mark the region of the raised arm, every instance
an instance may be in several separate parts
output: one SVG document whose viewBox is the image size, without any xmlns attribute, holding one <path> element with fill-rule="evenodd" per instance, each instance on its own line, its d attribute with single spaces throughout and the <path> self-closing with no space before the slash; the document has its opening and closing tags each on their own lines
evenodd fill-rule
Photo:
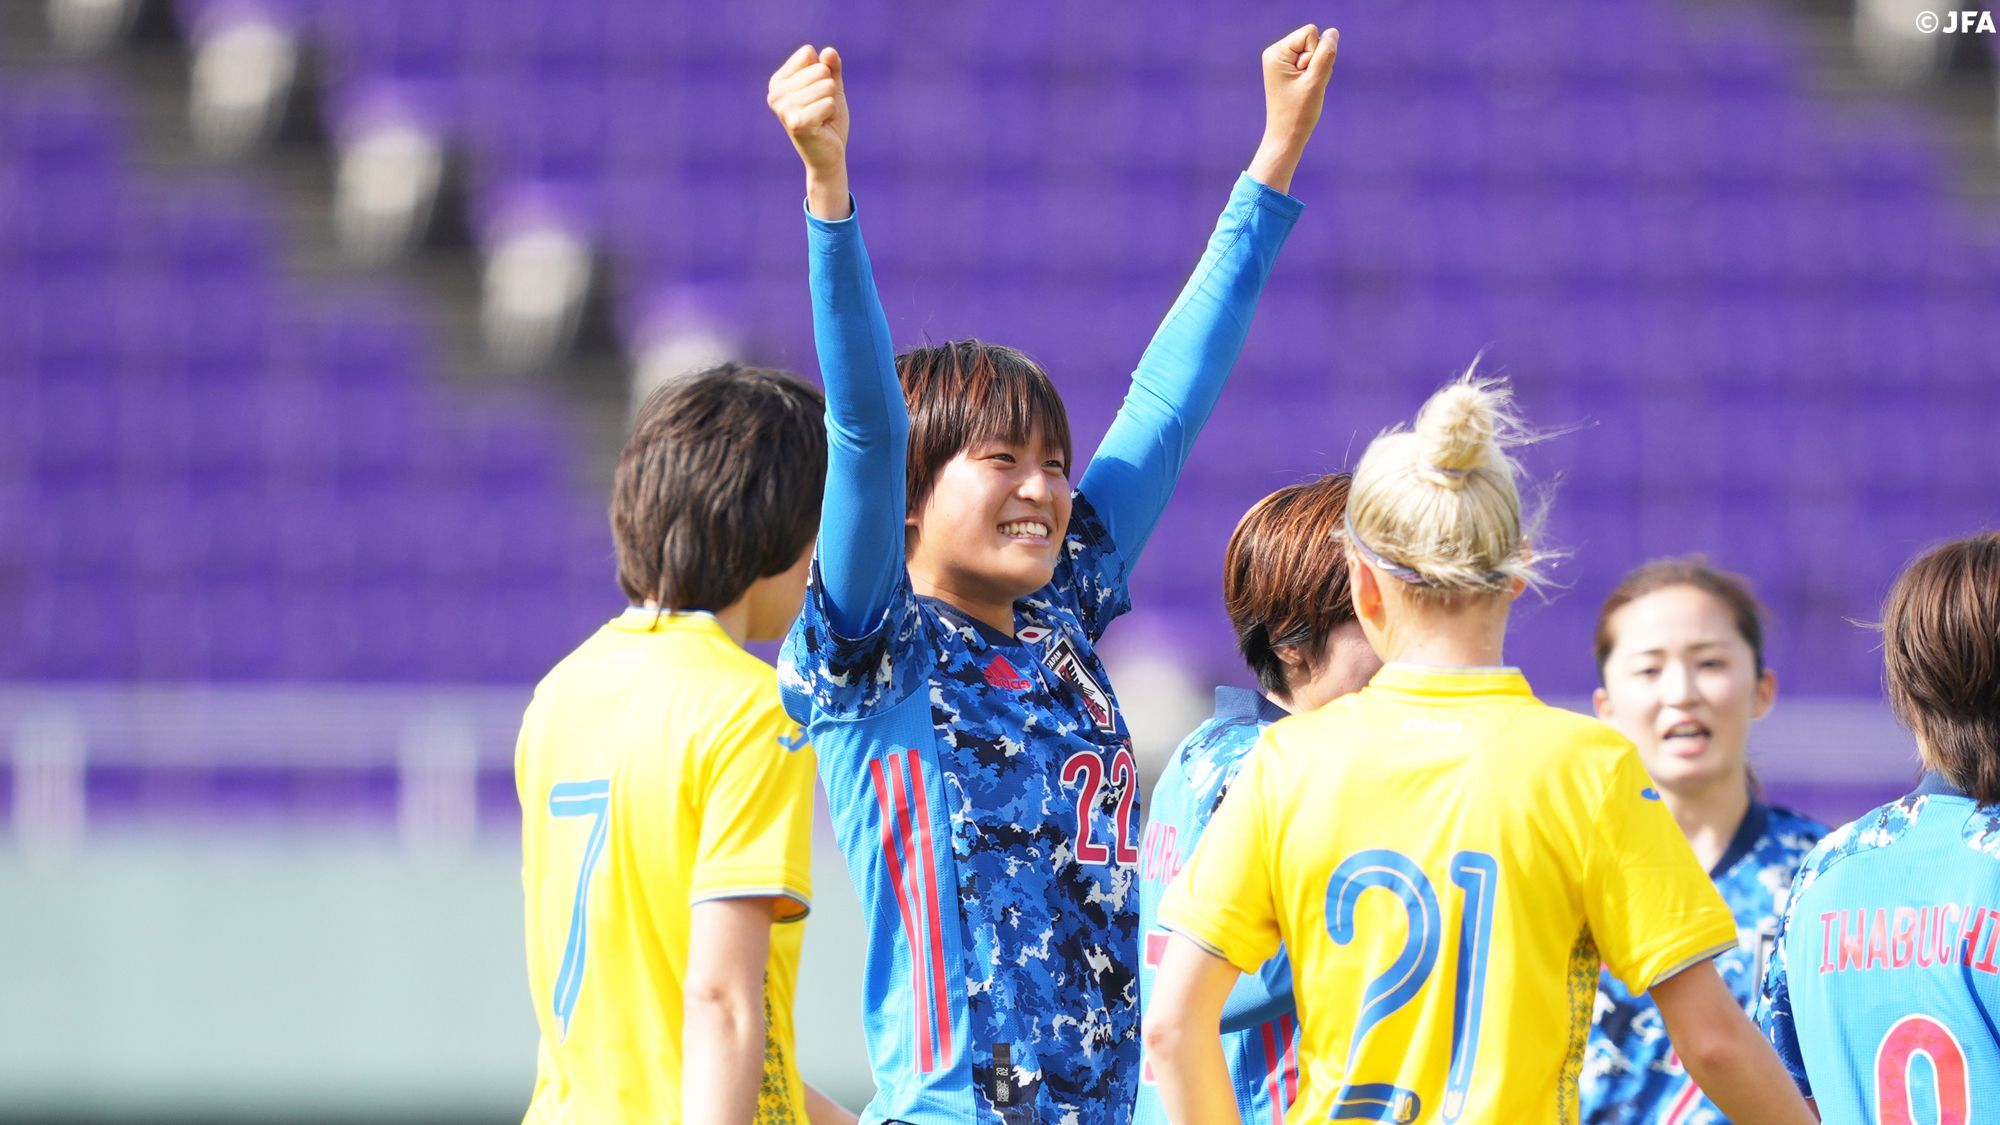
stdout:
<svg viewBox="0 0 2000 1125">
<path fill-rule="evenodd" d="M 802 46 L 771 77 L 767 101 L 789 135 L 806 168 L 810 279 L 816 348 L 827 398 L 828 472 L 819 533 L 818 570 L 833 624 L 844 636 L 862 636 L 880 620 L 902 572 L 908 418 L 894 366 L 894 353 L 849 192 L 845 152 L 850 123 L 838 51 Z"/>
<path fill-rule="evenodd" d="M 1306 25 L 1265 50 L 1261 58 L 1267 111 L 1264 137 L 1245 175 L 1241 177 L 1197 267 L 1142 356 L 1123 405 L 1078 485 L 1108 525 L 1114 543 L 1129 565 L 1137 559 L 1166 504 L 1198 433 L 1206 422 L 1241 351 L 1256 304 L 1285 239 L 1302 208 L 1286 191 L 1318 119 L 1337 50 L 1338 32 Z"/>
</svg>

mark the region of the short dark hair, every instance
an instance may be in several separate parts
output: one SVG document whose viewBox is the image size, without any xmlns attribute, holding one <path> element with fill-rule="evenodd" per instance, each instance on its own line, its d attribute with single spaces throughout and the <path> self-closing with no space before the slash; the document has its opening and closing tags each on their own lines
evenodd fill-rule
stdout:
<svg viewBox="0 0 2000 1125">
<path fill-rule="evenodd" d="M 817 531 L 827 465 L 823 394 L 790 373 L 731 362 L 673 380 L 652 393 L 639 408 L 615 472 L 610 515 L 617 549 L 619 583 L 633 605 L 651 601 L 669 610 L 718 610 L 737 602 L 753 582 L 791 568 Z"/>
<path fill-rule="evenodd" d="M 1897 577 L 1884 603 L 1883 622 L 1885 686 L 1896 715 L 1915 734 L 1925 764 L 1982 804 L 2000 803 L 2000 533 L 1990 532 L 1933 548 L 1915 560 Z"/>
<path fill-rule="evenodd" d="M 1023 442 L 1038 425 L 1046 440 L 1061 449 L 1066 471 L 1072 460 L 1071 436 L 1065 405 L 1046 372 L 1024 353 L 1009 347 L 969 339 L 910 348 L 896 357 L 896 366 L 910 419 L 906 477 L 907 510 L 914 514 L 928 498 L 943 466 L 960 452 L 982 441 Z"/>
<path fill-rule="evenodd" d="M 1713 566 L 1701 553 L 1650 561 L 1628 572 L 1602 603 L 1595 630 L 1594 655 L 1600 683 L 1604 682 L 1604 668 L 1617 641 L 1611 620 L 1622 607 L 1656 591 L 1678 587 L 1692 587 L 1716 599 L 1729 612 L 1735 628 L 1753 653 L 1755 675 L 1761 677 L 1765 672 L 1763 610 L 1747 579 Z"/>
<path fill-rule="evenodd" d="M 1319 660 L 1334 629 L 1354 619 L 1344 547 L 1339 535 L 1352 477 L 1342 472 L 1277 490 L 1253 506 L 1239 522 L 1225 550 L 1223 588 L 1225 605 L 1237 636 L 1239 650 L 1267 694 L 1289 694 L 1286 667 L 1276 650 L 1296 645 L 1304 651 L 1309 666 Z"/>
</svg>

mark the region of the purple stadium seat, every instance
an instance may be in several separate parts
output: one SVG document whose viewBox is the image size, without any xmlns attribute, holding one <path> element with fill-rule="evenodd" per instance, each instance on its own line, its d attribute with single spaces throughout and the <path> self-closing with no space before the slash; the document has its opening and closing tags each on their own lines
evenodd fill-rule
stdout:
<svg viewBox="0 0 2000 1125">
<path fill-rule="evenodd" d="M 460 83 L 467 64 L 467 40 L 473 26 L 488 13 L 488 6 L 471 4 L 469 0 L 425 0 L 421 3 L 406 3 L 401 0 L 319 0 L 311 30 L 331 56 L 330 116 L 338 129 L 350 130 L 379 119 L 410 122 L 448 133 L 459 123 L 462 107 Z"/>
<path fill-rule="evenodd" d="M 1944 189 L 1946 153 L 1925 124 L 1898 111 L 1836 112 L 1812 93 L 1791 24 L 1773 17 L 1564 0 L 1488 13 L 1358 10 L 1342 15 L 1353 46 L 1296 191 L 1309 205 L 1252 330 L 1242 365 L 1159 538 L 1200 548 L 1153 554 L 1139 571 L 1140 611 L 1227 649 L 1213 604 L 1220 543 L 1246 504 L 1283 481 L 1342 463 L 1483 348 L 1544 424 L 1595 423 L 1528 454 L 1537 472 L 1564 474 L 1551 537 L 1576 549 L 1569 594 L 1522 617 L 1517 655 L 1552 692 L 1589 686 L 1585 647 L 1596 595 L 1646 555 L 1701 549 L 1752 575 L 1779 616 L 1788 689 L 1868 693 L 1877 673 L 1844 617 L 1872 613 L 1893 570 L 1922 543 L 1989 523 L 2000 448 L 1977 422 L 2000 407 L 2000 333 L 1990 314 L 2000 248 Z M 576 444 L 546 400 L 440 386 L 419 305 L 403 294 L 291 292 L 267 204 L 232 177 L 170 192 L 134 172 L 124 104 L 114 87 L 67 77 L 10 77 L 0 110 L 0 529 L 29 528 L 0 558 L 36 583 L 4 620 L 34 617 L 0 674 L 39 677 L 528 681 L 617 607 L 602 496 L 575 480 Z M 328 111 L 340 129 L 386 116 L 436 127 L 467 161 L 481 229 L 552 219 L 593 240 L 613 264 L 621 324 L 635 342 L 667 321 L 711 323 L 765 359 L 813 372 L 795 160 L 762 105 L 762 78 L 792 44 L 836 38 L 855 68 L 855 185 L 897 344 L 974 335 L 1028 347 L 1058 378 L 1085 457 L 1118 405 L 1131 365 L 1181 282 L 1261 119 L 1253 58 L 1268 37 L 1226 10 L 1174 4 L 1138 35 L 1104 39 L 1102 12 L 1062 6 L 1006 14 L 862 0 L 837 14 L 615 0 L 256 0 L 329 58 Z M 52 612 L 89 617 L 108 583 L 130 590 L 139 640 L 123 651 L 54 626 Z M 977 64 L 946 66 L 901 44 L 976 44 Z M 180 0 L 181 19 L 199 24 L 246 0 Z M 263 602 L 275 620 L 241 624 Z"/>
<path fill-rule="evenodd" d="M 252 19 L 271 24 L 296 35 L 309 29 L 323 7 L 343 0 L 174 0 L 173 8 L 178 23 L 190 37 L 198 38 L 211 31 L 241 20 Z"/>
</svg>

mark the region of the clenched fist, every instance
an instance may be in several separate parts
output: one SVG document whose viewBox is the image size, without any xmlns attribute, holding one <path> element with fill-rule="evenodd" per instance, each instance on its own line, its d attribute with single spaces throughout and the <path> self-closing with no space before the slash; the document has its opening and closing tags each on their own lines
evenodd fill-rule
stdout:
<svg viewBox="0 0 2000 1125">
<path fill-rule="evenodd" d="M 1338 30 L 1329 28 L 1323 35 L 1316 25 L 1307 24 L 1266 49 L 1261 56 L 1267 115 L 1267 132 L 1304 139 L 1309 137 L 1321 114 L 1324 97 L 1337 52 Z"/>
<path fill-rule="evenodd" d="M 1324 33 L 1314 24 L 1300 27 L 1262 52 L 1261 60 L 1266 109 L 1264 139 L 1249 170 L 1252 177 L 1277 190 L 1286 191 L 1306 143 L 1319 120 L 1338 45 L 1338 31 L 1329 27 Z"/>
<path fill-rule="evenodd" d="M 808 206 L 816 217 L 829 220 L 845 219 L 849 211 L 845 155 L 850 123 L 839 53 L 830 46 L 820 50 L 805 44 L 771 75 L 766 102 L 778 117 L 806 167 L 808 179 Z"/>
</svg>

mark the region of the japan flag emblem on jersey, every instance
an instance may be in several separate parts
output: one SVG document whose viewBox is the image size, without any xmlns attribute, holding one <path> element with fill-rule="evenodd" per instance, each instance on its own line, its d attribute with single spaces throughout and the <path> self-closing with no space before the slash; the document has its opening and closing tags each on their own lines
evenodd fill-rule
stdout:
<svg viewBox="0 0 2000 1125">
<path fill-rule="evenodd" d="M 1095 679 L 1067 634 L 1040 627 L 1025 627 L 1017 631 L 1018 638 L 1026 643 L 1041 646 L 1045 663 L 1061 678 L 1078 691 L 1093 722 L 1102 731 L 1115 732 L 1115 712 L 1110 694 Z"/>
</svg>

